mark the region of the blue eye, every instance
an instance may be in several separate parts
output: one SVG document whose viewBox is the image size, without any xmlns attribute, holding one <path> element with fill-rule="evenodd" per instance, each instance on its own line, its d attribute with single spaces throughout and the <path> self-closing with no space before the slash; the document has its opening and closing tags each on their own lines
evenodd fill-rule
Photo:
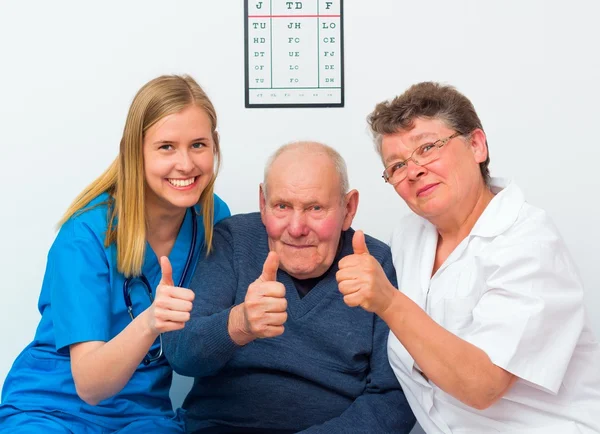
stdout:
<svg viewBox="0 0 600 434">
<path fill-rule="evenodd" d="M 192 146 L 193 148 L 198 149 L 205 147 L 207 146 L 204 143 L 200 142 L 195 142 L 197 143 L 193 143 Z"/>
<path fill-rule="evenodd" d="M 430 151 L 431 150 L 436 147 L 435 144 L 426 144 L 421 147 L 421 153 L 426 153 Z"/>
<path fill-rule="evenodd" d="M 280 204 L 276 205 L 277 209 L 282 209 L 280 210 L 286 209 L 286 205 L 284 204 Z"/>
<path fill-rule="evenodd" d="M 168 150 L 173 149 L 173 145 L 171 144 L 164 144 L 160 146 L 159 149 L 164 150 Z"/>
<path fill-rule="evenodd" d="M 321 211 L 322 209 L 322 207 L 318 205 L 316 205 L 311 208 L 315 211 Z"/>
</svg>

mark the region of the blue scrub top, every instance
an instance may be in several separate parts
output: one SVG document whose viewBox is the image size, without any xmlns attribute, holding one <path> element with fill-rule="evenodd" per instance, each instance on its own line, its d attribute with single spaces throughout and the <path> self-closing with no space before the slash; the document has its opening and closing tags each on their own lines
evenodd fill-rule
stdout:
<svg viewBox="0 0 600 434">
<path fill-rule="evenodd" d="M 5 381 L 2 393 L 2 403 L 24 411 L 31 410 L 61 412 L 77 416 L 112 430 L 116 430 L 138 419 L 146 417 L 174 417 L 169 395 L 172 371 L 164 357 L 146 366 L 141 364 L 125 387 L 116 395 L 101 402 L 96 406 L 90 406 L 78 397 L 71 372 L 69 345 L 87 341 L 108 341 L 121 332 L 131 321 L 123 297 L 124 276 L 117 271 L 116 248 L 114 244 L 104 248 L 104 239 L 107 228 L 109 195 L 101 194 L 82 212 L 73 217 L 62 226 L 49 252 L 46 270 L 38 306 L 42 316 L 33 342 L 18 356 Z M 195 254 L 187 280 L 193 275 L 195 266 L 204 253 L 204 231 L 202 215 L 197 212 L 195 216 L 188 210 L 169 258 L 173 269 L 173 280 L 178 285 L 189 252 L 192 232 L 191 218 L 196 218 L 198 223 L 197 241 L 194 247 Z M 160 263 L 147 243 L 142 271 L 149 281 L 153 295 L 161 277 Z M 150 300 L 139 279 L 135 279 L 131 295 L 134 311 L 137 316 L 150 305 Z M 214 224 L 230 215 L 227 205 L 215 194 Z M 158 349 L 158 339 L 152 349 Z"/>
</svg>

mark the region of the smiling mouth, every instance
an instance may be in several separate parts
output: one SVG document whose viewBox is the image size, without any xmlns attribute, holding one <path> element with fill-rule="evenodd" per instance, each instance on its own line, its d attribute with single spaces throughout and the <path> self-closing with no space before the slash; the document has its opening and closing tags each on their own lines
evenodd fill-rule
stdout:
<svg viewBox="0 0 600 434">
<path fill-rule="evenodd" d="M 313 247 L 312 245 L 295 245 L 287 243 L 283 243 L 288 247 L 298 249 L 305 249 Z"/>
<path fill-rule="evenodd" d="M 186 187 L 191 185 L 196 181 L 197 177 L 191 177 L 193 178 L 181 179 L 175 179 L 167 178 L 167 180 L 172 186 L 177 187 Z"/>
<path fill-rule="evenodd" d="M 439 183 L 435 183 L 437 184 L 431 184 L 422 188 L 417 191 L 417 197 L 420 196 L 424 194 L 426 194 L 439 185 Z"/>
</svg>

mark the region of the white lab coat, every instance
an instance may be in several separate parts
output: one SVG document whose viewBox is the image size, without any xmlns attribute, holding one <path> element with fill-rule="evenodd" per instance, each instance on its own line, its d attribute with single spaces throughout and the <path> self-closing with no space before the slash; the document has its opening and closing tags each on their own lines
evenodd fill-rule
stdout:
<svg viewBox="0 0 600 434">
<path fill-rule="evenodd" d="M 513 183 L 494 178 L 492 185 L 496 194 L 468 236 L 460 243 L 432 277 L 438 232 L 429 222 L 415 215 L 408 216 L 394 233 L 391 244 L 400 289 L 444 328 L 485 351 L 493 363 L 520 378 L 505 395 L 488 409 L 478 410 L 465 405 L 424 378 L 411 356 L 391 332 L 388 342 L 389 359 L 418 421 L 427 433 L 480 434 L 486 433 L 539 434 L 600 433 L 600 346 L 590 330 L 583 305 L 583 289 L 577 270 L 560 235 L 545 212 L 526 203 L 520 189 Z"/>
</svg>

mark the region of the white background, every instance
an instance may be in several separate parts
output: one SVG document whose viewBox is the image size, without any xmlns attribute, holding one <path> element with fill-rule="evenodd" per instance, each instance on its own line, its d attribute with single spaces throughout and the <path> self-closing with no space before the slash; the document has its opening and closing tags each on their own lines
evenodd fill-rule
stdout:
<svg viewBox="0 0 600 434">
<path fill-rule="evenodd" d="M 31 341 L 40 315 L 36 307 L 48 249 L 55 236 L 55 225 L 74 197 L 110 164 L 116 154 L 128 107 L 136 91 L 147 81 L 163 73 L 190 73 L 208 92 L 218 111 L 224 163 L 216 189 L 235 213 L 256 211 L 258 186 L 267 156 L 280 144 L 297 139 L 316 139 L 336 147 L 347 160 L 352 187 L 359 189 L 362 198 L 354 226 L 387 240 L 397 220 L 408 211 L 398 197 L 380 178 L 381 166 L 371 144 L 364 119 L 378 101 L 395 96 L 417 81 L 434 80 L 453 84 L 473 101 L 488 135 L 492 175 L 515 178 L 532 204 L 545 208 L 554 219 L 579 266 L 586 289 L 586 302 L 595 334 L 600 335 L 600 283 L 597 247 L 600 243 L 598 193 L 600 70 L 600 4 L 597 0 L 400 1 L 394 0 L 344 1 L 346 107 L 333 109 L 244 109 L 244 17 L 242 0 L 136 1 L 107 0 L 103 2 L 0 0 L 0 177 L 2 245 L 0 252 L 0 383 L 21 349 Z"/>
</svg>

